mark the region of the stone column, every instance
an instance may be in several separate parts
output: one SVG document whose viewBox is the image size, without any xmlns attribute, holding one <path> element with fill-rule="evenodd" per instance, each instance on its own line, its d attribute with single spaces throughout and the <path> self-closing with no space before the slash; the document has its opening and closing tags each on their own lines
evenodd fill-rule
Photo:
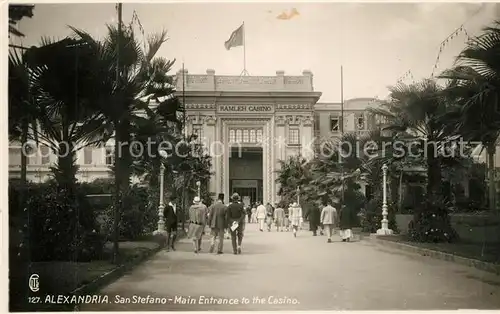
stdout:
<svg viewBox="0 0 500 314">
<path fill-rule="evenodd" d="M 223 179 L 222 184 L 222 191 L 225 195 L 225 203 L 228 203 L 230 197 L 229 192 L 230 194 L 229 185 L 229 162 L 230 158 L 229 157 L 231 152 L 230 150 L 228 134 L 228 128 L 226 123 L 223 123 L 222 133 L 222 137 L 224 142 L 224 147 L 225 151 L 222 164 L 222 175 Z"/>
<path fill-rule="evenodd" d="M 270 135 L 270 139 L 269 144 L 271 156 L 270 157 L 270 161 L 269 165 L 271 169 L 270 180 L 270 191 L 271 197 L 270 201 L 271 201 L 273 205 L 276 201 L 276 183 L 275 185 L 276 177 L 276 150 L 277 150 L 275 136 L 276 136 L 275 127 L 275 120 L 273 116 L 269 122 Z"/>
<path fill-rule="evenodd" d="M 204 135 L 205 137 L 204 142 L 206 146 L 207 152 L 210 156 L 215 156 L 217 155 L 214 151 L 216 140 L 216 120 L 215 116 L 205 116 L 204 119 L 205 124 L 204 125 Z M 216 193 L 217 188 L 216 185 L 216 181 L 212 177 L 209 183 L 209 192 Z M 213 157 L 210 172 L 216 172 L 215 166 L 217 161 Z"/>
<path fill-rule="evenodd" d="M 216 119 L 215 124 L 215 140 L 217 144 L 213 146 L 214 152 L 213 157 L 214 155 L 213 162 L 215 166 L 214 169 L 214 173 L 211 180 L 214 182 L 214 191 L 212 192 L 219 193 L 224 193 L 221 180 L 222 173 L 223 159 L 227 153 L 226 149 L 223 145 L 224 142 L 222 141 L 221 136 L 222 121 L 220 119 Z"/>
<path fill-rule="evenodd" d="M 276 144 L 274 148 L 275 154 L 274 165 L 275 163 L 275 170 L 280 170 L 280 165 L 278 161 L 285 159 L 285 151 L 286 147 L 285 140 L 285 120 L 283 116 L 275 116 L 275 134 Z M 274 183 L 276 198 L 278 192 L 280 188 L 280 183 Z M 277 176 L 275 173 L 275 179 Z"/>
<path fill-rule="evenodd" d="M 301 144 L 302 154 L 306 160 L 311 160 L 314 156 L 314 150 L 313 152 L 314 147 L 313 143 L 314 137 L 313 121 L 313 117 L 308 115 L 303 118 L 301 127 L 301 131 L 302 135 L 301 138 L 302 142 Z"/>
<path fill-rule="evenodd" d="M 263 150 L 262 154 L 263 162 L 262 172 L 263 186 L 262 200 L 264 204 L 270 201 L 269 196 L 269 191 L 270 187 L 268 183 L 268 169 L 269 165 L 268 163 L 270 151 L 270 143 L 269 145 L 270 136 L 269 132 L 268 123 L 266 123 L 263 127 L 263 144 L 262 146 Z"/>
</svg>

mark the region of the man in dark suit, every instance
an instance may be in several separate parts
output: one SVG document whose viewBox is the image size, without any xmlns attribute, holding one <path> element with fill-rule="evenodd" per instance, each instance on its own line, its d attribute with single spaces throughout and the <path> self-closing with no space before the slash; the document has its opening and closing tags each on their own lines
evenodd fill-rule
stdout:
<svg viewBox="0 0 500 314">
<path fill-rule="evenodd" d="M 227 207 L 226 214 L 226 219 L 227 225 L 231 234 L 232 245 L 234 254 L 241 254 L 241 245 L 243 237 L 244 224 L 245 220 L 245 212 L 242 204 L 239 200 L 239 193 L 234 193 L 231 198 L 231 204 Z M 237 223 L 238 227 L 234 230 L 231 229 L 233 223 Z M 238 239 L 238 242 L 235 240 Z"/>
<path fill-rule="evenodd" d="M 210 253 L 213 253 L 215 247 L 215 243 L 218 239 L 218 247 L 217 254 L 223 254 L 223 249 L 224 231 L 227 225 L 226 222 L 226 211 L 227 207 L 223 204 L 224 198 L 224 194 L 218 194 L 218 200 L 210 207 L 209 212 L 209 225 L 211 229 L 211 240 Z"/>
<path fill-rule="evenodd" d="M 175 242 L 177 235 L 177 227 L 178 223 L 176 202 L 177 198 L 174 194 L 170 198 L 169 203 L 165 206 L 164 211 L 165 228 L 167 233 L 167 250 L 171 249 L 175 251 Z"/>
</svg>

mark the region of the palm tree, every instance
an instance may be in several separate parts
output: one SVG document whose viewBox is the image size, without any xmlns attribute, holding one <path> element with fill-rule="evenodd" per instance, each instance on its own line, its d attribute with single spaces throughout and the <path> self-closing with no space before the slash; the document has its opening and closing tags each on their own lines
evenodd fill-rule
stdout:
<svg viewBox="0 0 500 314">
<path fill-rule="evenodd" d="M 449 107 L 446 97 L 443 96 L 441 87 L 431 80 L 426 80 L 410 85 L 400 84 L 391 88 L 388 102 L 384 103 L 381 108 L 370 109 L 371 112 L 385 118 L 388 124 L 384 129 L 392 131 L 396 141 L 406 147 L 407 153 L 410 153 L 425 162 L 427 176 L 426 201 L 414 214 L 414 218 L 411 228 L 411 238 L 420 241 L 451 241 L 456 239 L 456 233 L 451 226 L 449 219 L 447 205 L 443 197 L 441 163 L 440 153 L 452 138 L 442 119 Z"/>
<path fill-rule="evenodd" d="M 408 146 L 404 143 L 416 142 L 420 144 L 418 149 L 423 150 L 427 169 L 427 194 L 440 194 L 441 174 L 438 153 L 442 148 L 443 143 L 449 142 L 449 135 L 445 131 L 444 125 L 440 119 L 446 113 L 448 106 L 441 94 L 441 89 L 433 80 L 426 80 L 410 85 L 406 85 L 402 83 L 390 88 L 390 94 L 388 102 L 384 103 L 380 108 L 370 108 L 369 111 L 386 119 L 387 125 L 383 129 L 394 132 L 395 139 L 406 146 Z"/>
<path fill-rule="evenodd" d="M 277 177 L 276 181 L 280 186 L 278 193 L 282 201 L 288 204 L 295 202 L 297 199 L 297 192 L 302 188 L 306 193 L 310 178 L 308 174 L 308 163 L 306 159 L 299 155 L 289 157 L 287 160 L 279 160 L 279 170 L 277 170 Z"/>
<path fill-rule="evenodd" d="M 20 53 L 14 49 L 9 52 L 9 72 L 8 85 L 9 89 L 8 104 L 9 111 L 8 122 L 9 141 L 15 141 L 20 140 L 21 148 L 25 147 L 28 142 L 30 129 L 37 130 L 37 125 L 36 121 L 37 115 L 35 93 L 32 81 L 34 77 L 38 76 L 41 69 L 28 66 L 25 53 Z M 27 174 L 27 155 L 21 150 L 21 183 L 25 185 Z"/>
<path fill-rule="evenodd" d="M 88 106 L 95 92 L 95 79 L 92 72 L 93 52 L 90 48 L 79 41 L 68 38 L 57 42 L 43 40 L 41 48 L 32 48 L 26 52 L 26 56 L 31 78 L 30 82 L 31 86 L 27 96 L 35 99 L 37 127 L 31 130 L 35 138 L 42 140 L 58 157 L 57 166 L 52 168 L 56 180 L 60 186 L 72 190 L 76 182 L 76 150 L 90 144 L 94 140 L 100 141 L 106 125 L 102 123 L 102 115 L 95 112 Z M 36 69 L 36 75 L 31 74 L 35 72 L 30 69 Z"/>
<path fill-rule="evenodd" d="M 450 114 L 446 116 L 448 123 L 452 130 L 460 134 L 467 141 L 481 141 L 486 150 L 488 158 L 489 204 L 490 211 L 496 208 L 495 200 L 496 192 L 495 185 L 494 158 L 496 151 L 496 146 L 500 133 L 500 109 L 499 105 L 500 89 L 500 21 L 496 21 L 493 26 L 484 28 L 484 33 L 474 38 L 468 42 L 466 47 L 457 58 L 457 63 L 455 67 L 444 72 L 440 77 L 449 80 L 449 85 L 445 91 L 446 95 L 454 105 Z"/>
<path fill-rule="evenodd" d="M 174 107 L 167 110 L 171 112 L 176 112 L 178 108 L 178 102 L 169 102 L 173 97 L 173 77 L 167 74 L 175 60 L 171 61 L 155 58 L 157 52 L 167 40 L 166 31 L 149 37 L 147 49 L 143 51 L 140 44 L 131 28 L 108 26 L 108 35 L 104 40 L 100 41 L 94 39 L 86 32 L 74 29 L 76 37 L 92 47 L 96 55 L 95 73 L 99 78 L 100 85 L 99 89 L 106 93 L 97 93 L 93 103 L 95 110 L 103 115 L 106 122 L 114 127 L 115 135 L 115 174 L 116 190 L 115 200 L 114 243 L 115 259 L 118 253 L 118 222 L 123 205 L 122 196 L 129 188 L 132 171 L 133 158 L 130 153 L 129 145 L 133 132 L 133 125 L 137 109 L 147 110 L 151 99 L 161 102 L 166 101 Z M 116 78 L 116 71 L 118 71 L 118 82 Z M 177 116 L 171 114 L 172 118 Z"/>
</svg>

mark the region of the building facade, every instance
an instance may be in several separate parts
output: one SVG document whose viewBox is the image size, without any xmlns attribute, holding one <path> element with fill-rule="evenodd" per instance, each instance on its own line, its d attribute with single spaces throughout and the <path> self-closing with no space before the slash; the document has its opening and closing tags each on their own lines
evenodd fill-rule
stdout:
<svg viewBox="0 0 500 314">
<path fill-rule="evenodd" d="M 319 102 L 322 93 L 314 90 L 313 75 L 310 71 L 304 71 L 300 76 L 288 76 L 282 71 L 277 71 L 275 76 L 234 76 L 216 75 L 214 70 L 207 70 L 205 74 L 190 74 L 186 70 L 177 73 L 176 94 L 185 102 L 186 112 L 186 133 L 198 135 L 198 140 L 202 141 L 206 150 L 212 157 L 212 170 L 213 174 L 208 190 L 214 194 L 224 193 L 227 201 L 232 192 L 239 192 L 246 202 L 261 200 L 265 202 L 277 202 L 279 187 L 276 182 L 279 161 L 298 154 L 308 159 L 314 156 L 314 140 L 340 135 L 342 123 L 346 132 L 355 132 L 361 136 L 375 126 L 375 119 L 367 113 L 367 108 L 380 105 L 374 98 L 357 98 L 344 101 L 343 115 L 340 103 L 323 103 Z M 77 152 L 77 163 L 80 169 L 76 178 L 80 181 L 90 182 L 99 178 L 106 178 L 110 176 L 110 167 L 113 163 L 113 143 L 103 147 L 84 147 Z M 43 182 L 49 178 L 50 166 L 57 160 L 43 144 L 29 156 L 27 170 L 28 180 L 35 182 Z M 9 153 L 9 177 L 14 178 L 20 175 L 21 146 L 11 142 Z"/>
</svg>

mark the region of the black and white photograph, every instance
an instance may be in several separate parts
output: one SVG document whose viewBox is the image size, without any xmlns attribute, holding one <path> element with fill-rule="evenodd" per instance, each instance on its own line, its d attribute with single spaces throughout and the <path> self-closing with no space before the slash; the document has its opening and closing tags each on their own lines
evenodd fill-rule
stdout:
<svg viewBox="0 0 500 314">
<path fill-rule="evenodd" d="M 500 310 L 500 3 L 490 2 L 175 2 L 144 1 L 116 3 L 5 3 L 8 13 L 7 94 L 8 141 L 8 236 L 8 299 L 10 312 L 133 311 L 281 311 Z"/>
</svg>

